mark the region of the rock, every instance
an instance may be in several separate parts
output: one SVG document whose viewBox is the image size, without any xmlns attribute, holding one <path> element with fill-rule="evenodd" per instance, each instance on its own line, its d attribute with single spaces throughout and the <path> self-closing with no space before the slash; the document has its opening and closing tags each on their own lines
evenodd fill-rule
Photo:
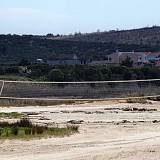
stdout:
<svg viewBox="0 0 160 160">
<path fill-rule="evenodd" d="M 45 117 L 42 117 L 38 120 L 52 120 Z"/>
<path fill-rule="evenodd" d="M 130 123 L 130 121 L 124 120 L 123 119 L 122 123 Z"/>
<path fill-rule="evenodd" d="M 71 120 L 66 123 L 75 124 L 81 124 L 85 121 L 81 120 Z"/>
<path fill-rule="evenodd" d="M 152 123 L 159 123 L 160 121 L 156 120 L 153 120 Z"/>
<path fill-rule="evenodd" d="M 132 111 L 132 108 L 122 108 L 122 111 Z"/>
</svg>

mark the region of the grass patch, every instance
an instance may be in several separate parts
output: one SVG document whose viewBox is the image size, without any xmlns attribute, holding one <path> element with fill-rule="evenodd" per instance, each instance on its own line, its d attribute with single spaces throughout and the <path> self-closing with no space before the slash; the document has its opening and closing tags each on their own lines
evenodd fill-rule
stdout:
<svg viewBox="0 0 160 160">
<path fill-rule="evenodd" d="M 32 123 L 30 120 L 26 119 L 21 119 L 21 120 L 15 123 L 8 124 L 10 123 L 6 122 L 0 122 L 0 139 L 27 139 L 47 137 L 55 136 L 56 137 L 60 137 L 69 136 L 75 133 L 78 133 L 79 126 L 69 126 L 62 128 L 57 128 L 59 127 L 53 128 L 49 128 L 45 126 L 40 126 L 32 124 Z"/>
<path fill-rule="evenodd" d="M 16 119 L 21 118 L 25 118 L 28 116 L 26 114 L 22 113 L 13 112 L 9 113 L 0 112 L 0 118 L 18 118 Z"/>
<path fill-rule="evenodd" d="M 146 100 L 148 99 L 142 98 L 129 98 L 131 99 L 127 99 L 126 102 L 129 103 L 135 103 L 146 104 L 150 103 Z"/>
</svg>

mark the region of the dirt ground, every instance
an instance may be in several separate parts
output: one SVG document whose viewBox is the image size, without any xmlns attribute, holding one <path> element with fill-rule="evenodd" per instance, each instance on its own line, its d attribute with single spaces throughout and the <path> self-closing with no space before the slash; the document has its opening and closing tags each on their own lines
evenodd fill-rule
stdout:
<svg viewBox="0 0 160 160">
<path fill-rule="evenodd" d="M 127 103 L 122 103 L 113 102 L 115 103 L 101 102 L 94 102 L 94 103 L 67 105 L 40 107 L 16 107 L 0 108 L 0 112 L 22 112 L 28 114 L 31 120 L 36 123 L 59 126 L 73 124 L 80 126 L 79 133 L 69 137 L 59 138 L 37 139 L 27 141 L 21 140 L 0 140 L 0 160 L 159 160 L 160 158 L 160 102 L 153 102 L 146 104 L 141 104 L 135 103 L 131 104 Z M 1 119 L 0 121 L 6 121 L 6 119 Z M 11 119 L 7 119 L 9 121 L 14 121 Z"/>
</svg>

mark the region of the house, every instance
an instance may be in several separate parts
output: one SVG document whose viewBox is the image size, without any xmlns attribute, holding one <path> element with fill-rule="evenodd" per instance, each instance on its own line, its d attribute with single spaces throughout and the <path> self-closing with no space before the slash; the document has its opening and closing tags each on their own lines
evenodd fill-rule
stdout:
<svg viewBox="0 0 160 160">
<path fill-rule="evenodd" d="M 145 57 L 148 62 L 149 63 L 153 64 L 158 67 L 160 67 L 160 52 L 155 53 L 151 52 L 145 53 L 146 57 Z"/>
<path fill-rule="evenodd" d="M 145 56 L 146 60 L 150 62 L 151 61 L 155 61 L 153 62 L 160 61 L 160 52 L 155 53 L 151 52 L 147 52 L 149 53 L 145 53 Z"/>
<path fill-rule="evenodd" d="M 41 64 L 45 63 L 44 62 L 44 60 L 42 59 L 36 59 L 36 63 Z"/>
<path fill-rule="evenodd" d="M 160 66 L 160 52 L 155 53 L 149 52 L 133 52 L 135 51 L 129 52 L 122 52 L 116 51 L 115 53 L 111 54 L 106 57 L 107 64 L 117 65 L 115 64 L 119 65 L 128 57 L 133 61 L 133 65 L 134 67 L 145 66 L 143 65 L 153 63 L 157 66 Z"/>
<path fill-rule="evenodd" d="M 79 60 L 70 59 L 66 60 L 47 60 L 47 64 L 52 65 L 72 65 L 81 64 L 81 61 Z"/>
<path fill-rule="evenodd" d="M 121 54 L 119 58 L 121 64 L 128 56 L 131 60 L 132 62 L 133 60 L 133 66 L 138 67 L 138 66 L 142 66 L 146 63 L 147 63 L 145 56 L 146 55 L 142 52 L 125 52 Z"/>
<path fill-rule="evenodd" d="M 75 65 L 86 64 L 89 62 L 87 60 L 83 58 L 81 59 L 78 58 L 77 55 L 74 54 L 73 57 L 69 56 L 65 59 L 59 59 L 51 60 L 47 60 L 47 64 L 52 65 Z"/>
<path fill-rule="evenodd" d="M 145 57 L 145 53 L 143 52 L 133 52 L 135 51 L 129 52 L 122 52 L 116 51 L 115 53 L 111 54 L 106 57 L 107 63 L 107 64 L 118 65 L 120 65 L 128 56 L 133 62 L 133 66 L 139 66 L 144 65 L 147 61 Z"/>
<path fill-rule="evenodd" d="M 155 65 L 158 67 L 160 67 L 160 60 L 158 61 L 157 61 Z"/>
<path fill-rule="evenodd" d="M 69 56 L 64 59 L 47 60 L 47 64 L 52 65 L 79 65 L 84 64 L 101 65 L 119 65 L 124 61 L 125 61 L 128 56 L 133 62 L 133 67 L 141 67 L 145 65 L 146 64 L 151 64 L 156 66 L 160 66 L 160 51 L 159 53 L 145 52 L 133 52 L 135 51 L 129 52 L 119 52 L 117 49 L 117 51 L 111 54 L 106 56 L 104 60 L 88 60 L 85 58 L 81 58 L 81 59 L 76 56 L 78 55 L 73 55 Z M 41 62 L 42 62 L 40 58 L 38 61 Z"/>
</svg>

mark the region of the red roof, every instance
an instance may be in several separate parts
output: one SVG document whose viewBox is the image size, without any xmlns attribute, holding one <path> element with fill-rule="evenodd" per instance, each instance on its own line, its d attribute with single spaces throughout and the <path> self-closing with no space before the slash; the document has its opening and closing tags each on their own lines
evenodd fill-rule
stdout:
<svg viewBox="0 0 160 160">
<path fill-rule="evenodd" d="M 160 61 L 157 61 L 156 64 L 156 66 L 160 66 Z"/>
<path fill-rule="evenodd" d="M 146 52 L 145 55 L 148 56 L 160 56 L 160 52 L 154 52 L 156 53 L 152 52 Z"/>
</svg>

